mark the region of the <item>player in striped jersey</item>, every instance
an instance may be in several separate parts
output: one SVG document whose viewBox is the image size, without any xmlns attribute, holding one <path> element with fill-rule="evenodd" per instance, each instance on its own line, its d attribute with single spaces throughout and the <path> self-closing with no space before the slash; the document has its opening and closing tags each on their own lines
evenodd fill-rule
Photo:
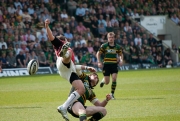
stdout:
<svg viewBox="0 0 180 121">
<path fill-rule="evenodd" d="M 111 98 L 111 96 L 109 95 L 107 95 L 105 100 L 101 102 L 98 100 L 94 92 L 93 91 L 93 87 L 94 87 L 98 84 L 99 80 L 98 75 L 96 73 L 92 73 L 88 75 L 84 73 L 81 72 L 81 69 L 87 68 L 89 71 L 91 68 L 91 71 L 94 70 L 92 67 L 85 67 L 80 65 L 76 65 L 76 69 L 77 73 L 84 84 L 86 92 L 70 106 L 68 108 L 68 112 L 73 116 L 77 118 L 82 115 L 85 114 L 86 114 L 87 117 L 92 116 L 88 121 L 97 121 L 101 119 L 106 115 L 106 111 L 105 107 L 108 102 Z M 86 100 L 89 100 L 95 106 L 85 106 Z"/>
<path fill-rule="evenodd" d="M 102 44 L 98 52 L 97 53 L 98 67 L 102 68 L 103 66 L 103 73 L 104 77 L 101 82 L 100 85 L 100 87 L 103 87 L 105 83 L 106 85 L 109 84 L 110 80 L 110 74 L 112 78 L 111 93 L 112 96 L 115 100 L 114 96 L 115 88 L 116 90 L 117 80 L 116 82 L 118 71 L 118 62 L 120 66 L 121 65 L 123 64 L 123 59 L 122 48 L 118 44 L 114 42 L 115 38 L 115 34 L 113 32 L 109 32 L 107 35 L 108 41 L 107 43 Z M 103 64 L 102 66 L 101 58 L 101 54 L 105 55 L 104 56 Z"/>
</svg>

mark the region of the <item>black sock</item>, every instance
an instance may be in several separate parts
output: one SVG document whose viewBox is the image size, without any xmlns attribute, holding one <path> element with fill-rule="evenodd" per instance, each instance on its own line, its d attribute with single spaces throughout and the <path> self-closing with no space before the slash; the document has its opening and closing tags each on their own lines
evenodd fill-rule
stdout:
<svg viewBox="0 0 180 121">
<path fill-rule="evenodd" d="M 103 118 L 105 116 L 100 112 L 98 112 L 94 114 L 93 115 L 88 121 L 97 121 Z"/>
<path fill-rule="evenodd" d="M 82 114 L 79 116 L 79 120 L 82 121 L 86 121 L 87 117 L 86 119 L 86 114 Z"/>
<path fill-rule="evenodd" d="M 114 94 L 116 87 L 116 81 L 114 82 L 112 82 L 111 89 L 111 93 Z"/>
</svg>

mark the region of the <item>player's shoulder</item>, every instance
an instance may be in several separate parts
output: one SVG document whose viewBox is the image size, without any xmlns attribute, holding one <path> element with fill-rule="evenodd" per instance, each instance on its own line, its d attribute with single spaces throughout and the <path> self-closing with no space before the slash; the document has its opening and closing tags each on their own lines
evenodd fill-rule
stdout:
<svg viewBox="0 0 180 121">
<path fill-rule="evenodd" d="M 122 49 L 122 46 L 116 43 L 116 48 L 118 49 Z"/>
<path fill-rule="evenodd" d="M 108 46 L 108 42 L 104 43 L 100 46 L 103 47 L 107 47 Z"/>
</svg>

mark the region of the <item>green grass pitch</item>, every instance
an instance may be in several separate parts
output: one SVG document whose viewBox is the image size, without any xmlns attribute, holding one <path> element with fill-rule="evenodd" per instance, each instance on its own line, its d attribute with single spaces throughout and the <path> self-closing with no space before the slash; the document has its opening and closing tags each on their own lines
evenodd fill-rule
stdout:
<svg viewBox="0 0 180 121">
<path fill-rule="evenodd" d="M 117 88 L 115 94 L 116 100 L 111 100 L 106 107 L 107 111 L 107 115 L 101 121 L 180 121 L 180 69 L 178 68 L 176 69 L 166 69 L 148 70 L 126 71 L 120 71 L 118 76 L 117 83 Z M 67 98 L 68 93 L 71 86 L 67 81 L 63 79 L 58 75 L 34 75 L 36 76 L 20 77 L 12 77 L 0 78 L 0 121 L 63 121 L 62 116 L 56 111 L 57 106 L 61 105 Z M 106 94 L 110 93 L 110 88 L 111 84 L 107 85 L 100 89 L 99 84 L 94 89 L 98 99 L 102 101 L 105 97 Z M 79 120 L 69 115 L 71 121 L 77 121 Z M 102 73 L 98 73 L 101 80 L 102 78 Z M 93 105 L 88 102 L 87 105 Z"/>
</svg>

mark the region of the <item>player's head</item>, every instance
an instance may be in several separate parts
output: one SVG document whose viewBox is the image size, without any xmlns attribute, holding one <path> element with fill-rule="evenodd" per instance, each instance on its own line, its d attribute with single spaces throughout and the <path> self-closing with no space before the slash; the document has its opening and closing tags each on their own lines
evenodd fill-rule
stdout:
<svg viewBox="0 0 180 121">
<path fill-rule="evenodd" d="M 62 35 L 58 35 L 60 36 L 55 36 L 60 40 L 66 42 L 67 42 L 67 39 Z"/>
<path fill-rule="evenodd" d="M 97 74 L 98 73 L 91 73 L 89 76 L 90 82 L 92 87 L 94 87 L 98 84 L 99 80 L 99 78 Z"/>
<path fill-rule="evenodd" d="M 110 32 L 107 34 L 108 42 L 114 42 L 115 36 L 114 32 Z"/>
</svg>

